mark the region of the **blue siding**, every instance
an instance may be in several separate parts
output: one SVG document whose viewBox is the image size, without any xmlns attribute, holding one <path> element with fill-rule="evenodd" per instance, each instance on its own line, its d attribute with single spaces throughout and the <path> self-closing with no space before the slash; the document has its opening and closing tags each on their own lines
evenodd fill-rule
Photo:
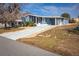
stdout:
<svg viewBox="0 0 79 59">
<path fill-rule="evenodd" d="M 55 19 L 53 18 L 46 18 L 46 23 L 51 25 L 55 25 Z"/>
<path fill-rule="evenodd" d="M 33 21 L 34 23 L 47 24 L 51 25 L 55 25 L 56 22 L 56 26 L 57 25 L 68 24 L 69 22 L 69 20 L 64 20 L 64 18 L 49 18 L 45 17 L 46 18 L 38 17 L 37 18 L 38 19 L 36 23 L 36 17 L 37 16 L 29 16 L 31 15 L 23 17 L 22 18 L 22 19 L 24 23 L 28 21 Z M 54 20 L 56 19 L 56 21 Z"/>
</svg>

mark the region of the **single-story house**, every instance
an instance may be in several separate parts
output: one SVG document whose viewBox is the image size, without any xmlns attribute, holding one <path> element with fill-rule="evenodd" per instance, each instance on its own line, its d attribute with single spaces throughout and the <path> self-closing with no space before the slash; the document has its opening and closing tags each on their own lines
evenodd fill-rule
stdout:
<svg viewBox="0 0 79 59">
<path fill-rule="evenodd" d="M 37 25 L 59 25 L 68 24 L 69 22 L 69 20 L 65 20 L 64 17 L 58 16 L 41 16 L 29 14 L 30 15 L 22 16 L 22 20 L 23 22 L 32 21 Z"/>
<path fill-rule="evenodd" d="M 34 22 L 37 26 L 44 25 L 59 25 L 68 24 L 69 22 L 69 20 L 65 20 L 64 17 L 58 16 L 42 16 L 30 14 L 23 14 L 20 19 L 16 19 L 15 21 L 11 21 L 7 23 L 7 27 L 13 27 L 11 26 L 21 25 L 21 26 L 25 23 L 29 21 L 30 21 Z M 1 28 L 5 26 L 4 24 L 0 23 L 0 26 Z"/>
</svg>

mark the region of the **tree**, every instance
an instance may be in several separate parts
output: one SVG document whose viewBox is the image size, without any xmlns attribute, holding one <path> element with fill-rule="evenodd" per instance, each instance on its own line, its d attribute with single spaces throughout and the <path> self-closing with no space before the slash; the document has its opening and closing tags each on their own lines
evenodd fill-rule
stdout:
<svg viewBox="0 0 79 59">
<path fill-rule="evenodd" d="M 5 29 L 7 26 L 6 25 L 7 23 L 12 21 L 12 22 L 19 18 L 20 17 L 19 8 L 19 4 L 13 3 L 14 4 L 9 4 L 3 3 L 5 4 L 0 4 L 0 21 L 1 23 L 5 23 Z"/>
<path fill-rule="evenodd" d="M 67 19 L 70 19 L 70 15 L 67 13 L 63 13 L 61 16 Z"/>
</svg>

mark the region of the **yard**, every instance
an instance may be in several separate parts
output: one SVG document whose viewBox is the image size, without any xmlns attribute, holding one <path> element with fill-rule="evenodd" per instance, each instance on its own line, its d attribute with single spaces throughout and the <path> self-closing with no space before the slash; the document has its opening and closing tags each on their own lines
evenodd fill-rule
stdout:
<svg viewBox="0 0 79 59">
<path fill-rule="evenodd" d="M 49 51 L 57 53 L 63 55 L 79 55 L 79 35 L 75 33 L 72 31 L 73 32 L 67 30 L 73 28 L 77 26 L 77 24 L 70 24 L 72 25 L 67 25 L 59 27 L 54 28 L 48 31 L 44 32 L 40 34 L 35 37 L 31 38 L 23 38 L 16 40 L 18 41 L 26 44 L 30 44 L 41 48 Z M 79 31 L 76 32 L 79 33 Z"/>
<path fill-rule="evenodd" d="M 11 32 L 18 31 L 23 29 L 25 28 L 6 28 L 8 29 L 4 28 L 0 28 L 0 34 L 3 33 L 7 32 Z"/>
</svg>

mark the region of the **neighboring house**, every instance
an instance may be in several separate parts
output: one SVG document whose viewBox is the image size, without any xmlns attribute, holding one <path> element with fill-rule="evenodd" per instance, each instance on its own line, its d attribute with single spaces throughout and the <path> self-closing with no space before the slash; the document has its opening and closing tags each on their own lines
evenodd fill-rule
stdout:
<svg viewBox="0 0 79 59">
<path fill-rule="evenodd" d="M 21 26 L 22 26 L 23 22 L 22 23 L 22 19 L 18 19 L 14 21 L 10 21 L 6 23 L 6 26 L 9 27 Z M 1 28 L 5 27 L 5 23 L 1 23 L 0 21 L 0 28 Z"/>
<path fill-rule="evenodd" d="M 79 22 L 79 18 L 75 18 L 73 19 L 77 22 Z"/>
<path fill-rule="evenodd" d="M 41 16 L 29 14 L 28 15 L 22 16 L 22 18 L 23 22 L 32 21 L 38 26 L 39 25 L 59 25 L 68 24 L 69 22 L 69 21 L 64 19 L 64 17 L 58 16 Z"/>
</svg>

